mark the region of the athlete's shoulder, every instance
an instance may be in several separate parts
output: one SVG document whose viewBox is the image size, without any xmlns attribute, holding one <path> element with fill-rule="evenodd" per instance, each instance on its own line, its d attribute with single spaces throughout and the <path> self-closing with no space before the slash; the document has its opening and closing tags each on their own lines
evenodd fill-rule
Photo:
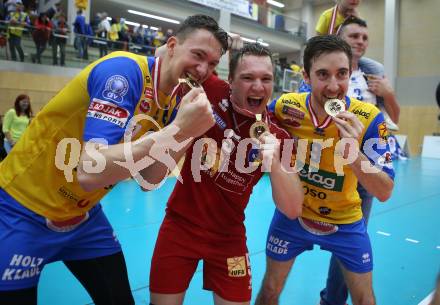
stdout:
<svg viewBox="0 0 440 305">
<path fill-rule="evenodd" d="M 285 112 L 287 108 L 300 109 L 305 110 L 306 108 L 306 102 L 308 93 L 288 93 L 281 95 L 278 99 L 275 106 L 275 113 Z"/>
<path fill-rule="evenodd" d="M 268 119 L 269 117 L 269 126 L 271 133 L 275 134 L 278 139 L 286 139 L 290 138 L 290 135 L 287 130 L 284 129 L 279 121 L 273 113 L 269 112 Z"/>
<path fill-rule="evenodd" d="M 366 125 L 374 119 L 380 112 L 378 108 L 374 105 L 370 103 L 366 103 L 361 101 L 354 98 L 350 98 L 350 104 L 349 111 L 355 114 L 364 125 Z"/>
</svg>

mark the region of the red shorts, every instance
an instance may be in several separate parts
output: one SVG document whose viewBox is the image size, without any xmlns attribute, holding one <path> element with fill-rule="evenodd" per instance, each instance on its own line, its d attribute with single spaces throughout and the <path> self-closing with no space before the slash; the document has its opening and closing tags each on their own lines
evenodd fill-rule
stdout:
<svg viewBox="0 0 440 305">
<path fill-rule="evenodd" d="M 203 288 L 212 291 L 225 300 L 235 302 L 248 302 L 251 298 L 251 270 L 246 242 L 246 238 L 243 234 L 239 236 L 214 234 L 175 217 L 167 214 L 161 226 L 152 259 L 150 275 L 150 289 L 151 293 L 172 294 L 181 293 L 187 290 L 192 277 L 197 267 L 199 260 L 203 260 Z"/>
</svg>

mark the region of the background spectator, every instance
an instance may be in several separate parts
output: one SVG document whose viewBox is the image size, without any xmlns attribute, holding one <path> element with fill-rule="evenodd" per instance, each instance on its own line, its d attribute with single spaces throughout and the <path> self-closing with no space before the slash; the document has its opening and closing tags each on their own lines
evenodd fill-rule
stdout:
<svg viewBox="0 0 440 305">
<path fill-rule="evenodd" d="M 46 45 L 48 41 L 51 36 L 52 28 L 52 24 L 48 17 L 47 17 L 46 13 L 40 13 L 38 17 L 34 23 L 34 30 L 32 34 L 33 39 L 36 47 L 36 54 L 31 54 L 31 59 L 33 63 L 37 62 L 37 63 L 41 64 L 41 56 L 45 49 L 46 49 Z"/>
<path fill-rule="evenodd" d="M 60 65 L 63 66 L 65 65 L 65 48 L 67 40 L 67 37 L 62 37 L 67 35 L 68 29 L 66 21 L 66 18 L 64 14 L 61 14 L 53 18 L 53 24 L 52 47 L 52 51 L 53 65 L 58 65 L 58 50 L 59 48 L 60 61 Z"/>
<path fill-rule="evenodd" d="M 32 114 L 32 109 L 30 104 L 30 100 L 29 96 L 25 94 L 20 94 L 16 99 L 14 104 L 14 108 L 12 108 L 6 112 L 4 117 L 3 122 L 2 130 L 5 136 L 4 143 L 4 147 L 7 153 L 8 153 L 19 139 L 23 133 L 26 128 L 29 124 Z"/>
</svg>

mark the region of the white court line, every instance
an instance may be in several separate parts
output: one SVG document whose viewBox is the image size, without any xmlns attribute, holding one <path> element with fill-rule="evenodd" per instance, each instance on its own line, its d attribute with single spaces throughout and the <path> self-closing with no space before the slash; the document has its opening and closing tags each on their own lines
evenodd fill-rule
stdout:
<svg viewBox="0 0 440 305">
<path fill-rule="evenodd" d="M 418 305 L 429 305 L 431 301 L 434 294 L 434 291 L 430 293 L 426 298 L 421 301 Z"/>
<path fill-rule="evenodd" d="M 380 231 L 378 231 L 375 233 L 386 236 L 390 236 L 392 234 Z"/>
<path fill-rule="evenodd" d="M 417 240 L 412 239 L 408 238 L 404 239 L 409 242 L 415 243 L 419 243 L 419 241 Z"/>
</svg>

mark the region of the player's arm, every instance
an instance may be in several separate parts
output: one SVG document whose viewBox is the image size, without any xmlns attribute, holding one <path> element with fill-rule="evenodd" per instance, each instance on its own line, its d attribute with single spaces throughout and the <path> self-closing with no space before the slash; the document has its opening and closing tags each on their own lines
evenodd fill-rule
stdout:
<svg viewBox="0 0 440 305">
<path fill-rule="evenodd" d="M 363 151 L 356 147 L 354 153 L 357 153 L 357 157 L 349 165 L 361 185 L 371 194 L 382 202 L 387 200 L 390 198 L 394 184 L 393 180 L 394 172 L 383 167 L 382 170 L 371 171 L 365 170 L 366 167 L 361 165 L 366 162 L 371 164 L 372 162 Z M 333 119 L 339 130 L 341 138 L 352 139 L 357 143 L 364 129 L 364 126 L 354 114 L 350 112 L 341 112 Z M 366 133 L 365 139 L 371 138 L 366 134 L 370 134 L 372 130 L 377 129 L 377 124 L 370 124 L 370 126 Z M 383 115 L 379 114 L 380 117 L 375 119 L 375 122 L 383 121 Z M 340 154 L 344 154 L 344 158 L 349 158 L 347 155 L 347 148 Z M 385 148 L 385 151 L 390 149 Z"/>
<path fill-rule="evenodd" d="M 384 106 L 386 110 L 393 122 L 397 124 L 399 120 L 400 112 L 400 107 L 399 105 L 393 89 L 392 89 L 391 85 L 386 77 L 382 77 L 375 75 L 368 75 L 368 84 L 369 90 L 379 97 L 382 97 Z"/>
<path fill-rule="evenodd" d="M 301 215 L 304 194 L 300 180 L 297 174 L 293 172 L 289 172 L 288 169 L 283 168 L 281 161 L 281 148 L 280 141 L 273 135 L 268 133 L 261 136 L 260 139 L 263 148 L 262 153 L 263 160 L 265 160 L 265 154 L 272 154 L 272 162 L 269 174 L 272 190 L 272 196 L 276 206 L 279 210 L 289 218 L 293 219 Z"/>
<path fill-rule="evenodd" d="M 192 144 L 194 139 L 202 135 L 215 124 L 211 105 L 204 91 L 200 89 L 192 89 L 181 101 L 176 117 L 171 124 L 161 130 L 162 134 L 153 139 L 154 143 L 148 150 L 148 155 L 156 161 L 150 166 L 142 170 L 140 173 L 147 182 L 152 185 L 158 185 L 176 166 L 187 150 Z M 141 185 L 144 191 L 152 190 Z"/>
<path fill-rule="evenodd" d="M 181 105 L 181 113 L 172 124 L 155 133 L 148 133 L 135 140 L 130 137 L 126 138 L 126 132 L 128 121 L 132 118 L 141 94 L 143 86 L 143 76 L 137 63 L 129 58 L 121 57 L 106 59 L 96 66 L 91 72 L 88 78 L 87 89 L 90 96 L 90 103 L 85 125 L 83 138 L 84 144 L 77 173 L 78 181 L 85 191 L 90 191 L 111 185 L 129 177 L 134 173 L 140 172 L 144 179 L 152 184 L 156 181 L 161 181 L 167 171 L 157 164 L 159 159 L 173 149 L 179 143 L 189 140 L 210 128 L 214 123 L 211 112 L 209 102 L 201 89 L 193 91 L 183 98 Z M 164 144 L 169 146 L 170 150 L 164 150 L 161 156 L 156 156 Z M 142 160 L 146 162 L 140 162 L 134 167 L 134 163 Z"/>
<path fill-rule="evenodd" d="M 168 126 L 156 132 L 146 134 L 134 141 L 107 146 L 99 143 L 92 143 L 88 150 L 84 148 L 80 158 L 80 164 L 96 162 L 98 155 L 105 159 L 106 165 L 100 173 L 89 173 L 84 170 L 84 166 L 79 166 L 78 173 L 78 180 L 84 190 L 90 191 L 114 184 L 131 176 L 131 172 L 139 172 L 144 180 L 151 185 L 158 185 L 168 174 L 174 168 L 169 168 L 169 163 L 163 158 L 165 154 L 174 160 L 173 166 L 179 161 L 190 144 L 191 140 L 200 135 L 214 125 L 214 120 L 208 99 L 201 89 L 192 89 L 182 100 L 176 119 Z M 145 163 L 131 170 L 128 168 L 144 158 Z M 132 163 L 127 163 L 127 145 L 131 146 L 128 152 L 133 161 Z"/>
</svg>

